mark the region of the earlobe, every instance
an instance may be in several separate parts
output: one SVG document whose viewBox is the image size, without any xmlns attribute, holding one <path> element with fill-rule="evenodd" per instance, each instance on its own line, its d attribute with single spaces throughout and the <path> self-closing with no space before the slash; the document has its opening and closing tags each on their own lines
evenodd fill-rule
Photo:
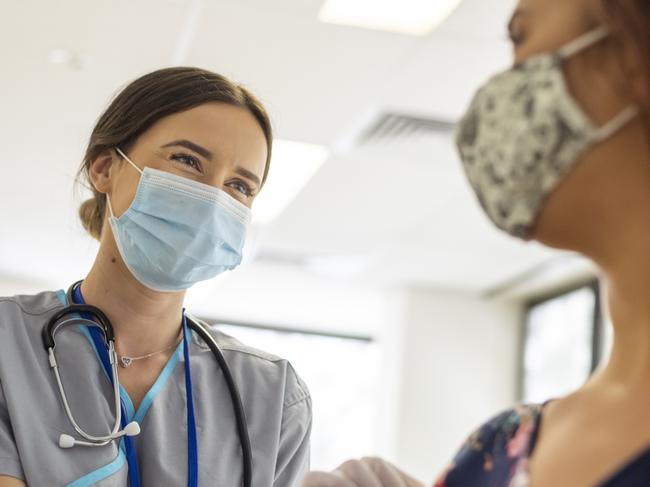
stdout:
<svg viewBox="0 0 650 487">
<path fill-rule="evenodd" d="M 116 158 L 115 151 L 108 149 L 102 152 L 91 162 L 89 169 L 89 179 L 94 188 L 99 192 L 105 194 L 110 190 L 111 177 L 115 166 Z"/>
</svg>

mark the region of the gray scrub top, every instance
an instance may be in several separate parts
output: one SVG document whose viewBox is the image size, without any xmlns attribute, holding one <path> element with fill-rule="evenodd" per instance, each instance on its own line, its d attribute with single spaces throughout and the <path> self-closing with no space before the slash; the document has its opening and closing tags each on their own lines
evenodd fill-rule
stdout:
<svg viewBox="0 0 650 487">
<path fill-rule="evenodd" d="M 65 294 L 60 291 L 0 299 L 0 474 L 23 479 L 30 487 L 99 485 L 103 487 L 128 486 L 127 457 L 117 441 L 102 447 L 75 446 L 64 450 L 58 446 L 59 435 L 64 432 L 78 438 L 65 413 L 55 378 L 42 343 L 41 331 L 52 315 L 65 305 Z M 221 332 L 213 330 L 238 387 L 244 406 L 252 448 L 254 487 L 290 487 L 299 485 L 308 468 L 311 424 L 311 400 L 307 388 L 287 361 L 248 347 Z M 142 433 L 134 438 L 142 486 L 187 486 L 187 435 L 184 357 L 181 343 L 135 412 L 126 392 L 121 390 L 129 418 L 140 423 Z M 233 487 L 242 485 L 243 470 L 241 449 L 230 394 L 217 362 L 208 347 L 195 333 L 191 338 L 190 351 L 199 458 L 199 486 Z M 114 423 L 112 386 L 98 359 L 86 326 L 72 324 L 57 332 L 55 352 L 73 416 L 86 432 L 96 435 L 108 435 Z"/>
</svg>

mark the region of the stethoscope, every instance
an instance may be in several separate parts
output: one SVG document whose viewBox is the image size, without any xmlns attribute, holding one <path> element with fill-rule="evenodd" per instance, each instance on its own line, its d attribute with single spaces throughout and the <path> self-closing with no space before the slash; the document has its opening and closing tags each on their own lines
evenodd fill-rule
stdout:
<svg viewBox="0 0 650 487">
<path fill-rule="evenodd" d="M 137 460 L 132 437 L 140 433 L 140 426 L 134 420 L 126 424 L 125 405 L 121 399 L 118 372 L 118 360 L 115 344 L 113 328 L 111 322 L 99 308 L 84 303 L 80 290 L 80 281 L 71 286 L 67 292 L 68 302 L 81 304 L 72 304 L 58 311 L 43 328 L 42 335 L 43 343 L 48 355 L 49 364 L 54 373 L 66 414 L 73 427 L 81 439 L 65 434 L 60 435 L 58 444 L 62 448 L 70 448 L 74 446 L 104 446 L 119 438 L 123 438 L 129 471 L 130 487 L 139 487 L 140 483 Z M 90 435 L 79 426 L 72 414 L 58 368 L 55 352 L 55 334 L 66 324 L 91 323 L 89 330 L 103 366 L 113 385 L 115 421 L 111 434 L 104 436 Z M 220 349 L 212 335 L 203 325 L 188 318 L 183 311 L 183 343 L 185 358 L 185 375 L 187 399 L 188 451 L 188 486 L 198 486 L 198 452 L 193 402 L 188 340 L 188 327 L 198 334 L 208 346 L 218 363 L 228 387 L 234 410 L 243 457 L 243 487 L 251 487 L 252 477 L 252 453 L 243 404 L 230 370 Z"/>
</svg>

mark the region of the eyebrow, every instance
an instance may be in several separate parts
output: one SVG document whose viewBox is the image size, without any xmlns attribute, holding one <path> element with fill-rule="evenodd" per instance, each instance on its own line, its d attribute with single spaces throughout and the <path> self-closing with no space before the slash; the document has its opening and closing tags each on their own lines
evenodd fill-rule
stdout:
<svg viewBox="0 0 650 487">
<path fill-rule="evenodd" d="M 161 147 L 164 148 L 175 146 L 181 146 L 189 149 L 203 156 L 208 160 L 212 160 L 214 156 L 212 152 L 205 148 L 186 139 L 169 142 Z M 259 188 L 261 185 L 261 179 L 254 173 L 242 167 L 236 167 L 235 172 L 257 184 Z"/>
<path fill-rule="evenodd" d="M 213 157 L 213 153 L 207 149 L 195 143 L 185 139 L 184 139 L 171 142 L 162 146 L 164 148 L 175 146 L 179 146 L 184 147 L 193 151 L 207 159 L 211 161 Z"/>
</svg>

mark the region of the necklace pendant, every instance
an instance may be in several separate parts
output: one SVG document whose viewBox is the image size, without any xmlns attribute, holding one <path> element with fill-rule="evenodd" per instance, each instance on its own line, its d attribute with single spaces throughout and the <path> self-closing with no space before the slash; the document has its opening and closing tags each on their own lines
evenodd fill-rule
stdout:
<svg viewBox="0 0 650 487">
<path fill-rule="evenodd" d="M 127 368 L 131 365 L 132 361 L 132 358 L 127 356 L 123 356 L 121 357 L 120 358 L 120 362 L 123 368 Z"/>
</svg>

